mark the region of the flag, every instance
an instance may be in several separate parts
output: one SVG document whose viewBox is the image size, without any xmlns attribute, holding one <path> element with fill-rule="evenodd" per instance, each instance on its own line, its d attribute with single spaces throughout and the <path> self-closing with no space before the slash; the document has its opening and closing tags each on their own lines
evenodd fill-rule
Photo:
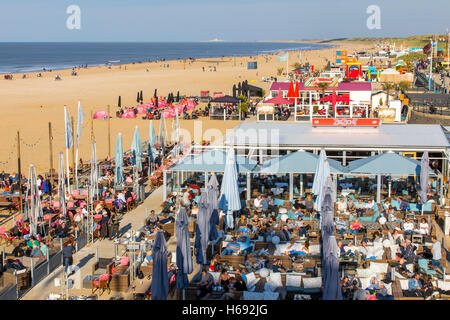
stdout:
<svg viewBox="0 0 450 320">
<path fill-rule="evenodd" d="M 431 54 L 431 42 L 429 43 L 423 47 L 423 53 L 427 55 Z"/>
<path fill-rule="evenodd" d="M 81 137 L 82 126 L 84 119 L 84 114 L 82 110 L 81 103 L 79 100 L 78 105 L 78 114 L 77 131 L 77 146 L 78 148 L 79 141 Z"/>
<path fill-rule="evenodd" d="M 72 148 L 73 144 L 73 135 L 72 128 L 70 123 L 68 114 L 67 109 L 68 108 L 64 107 L 65 115 L 65 134 L 66 148 L 68 149 Z"/>
<path fill-rule="evenodd" d="M 278 56 L 278 61 L 280 62 L 287 61 L 288 55 L 288 53 L 283 54 L 285 55 Z"/>
</svg>

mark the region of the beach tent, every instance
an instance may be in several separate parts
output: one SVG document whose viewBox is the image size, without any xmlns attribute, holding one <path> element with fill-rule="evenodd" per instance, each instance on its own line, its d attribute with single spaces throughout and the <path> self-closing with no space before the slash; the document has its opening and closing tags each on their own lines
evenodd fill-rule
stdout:
<svg viewBox="0 0 450 320">
<path fill-rule="evenodd" d="M 179 162 L 175 167 L 171 168 L 171 171 L 203 172 L 225 172 L 226 159 L 227 155 L 225 151 L 221 150 L 209 150 L 194 156 L 186 157 Z M 243 173 L 252 172 L 256 169 L 257 162 L 246 157 L 235 155 L 235 160 L 236 164 L 237 172 Z"/>
<path fill-rule="evenodd" d="M 132 109 L 129 109 L 123 113 L 121 118 L 124 119 L 132 119 L 136 118 L 136 115 Z"/>
<path fill-rule="evenodd" d="M 94 113 L 93 116 L 94 119 L 105 119 L 105 121 L 108 117 L 108 115 L 107 111 L 98 111 Z"/>
</svg>

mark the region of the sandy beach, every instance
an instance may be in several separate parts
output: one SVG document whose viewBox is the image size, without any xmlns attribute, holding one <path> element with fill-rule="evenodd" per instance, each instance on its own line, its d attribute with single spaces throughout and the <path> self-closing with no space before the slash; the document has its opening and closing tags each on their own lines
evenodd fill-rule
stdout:
<svg viewBox="0 0 450 320">
<path fill-rule="evenodd" d="M 137 119 L 119 119 L 115 117 L 118 96 L 122 96 L 122 106 L 136 106 L 136 92 L 143 89 L 144 101 L 148 101 L 157 88 L 159 96 L 165 96 L 170 92 L 191 96 L 199 96 L 201 90 L 209 90 L 211 95 L 215 92 L 232 93 L 232 85 L 245 80 L 253 85 L 261 87 L 267 92 L 270 83 L 261 80 L 266 77 L 277 76 L 277 68 L 286 68 L 286 62 L 278 62 L 277 55 L 270 55 L 267 63 L 265 56 L 249 57 L 237 57 L 235 66 L 233 57 L 199 59 L 192 63 L 186 62 L 185 69 L 183 61 L 170 61 L 114 66 L 110 69 L 106 66 L 77 69 L 78 77 L 71 76 L 71 70 L 63 70 L 43 73 L 39 79 L 34 73 L 27 73 L 27 78 L 22 79 L 22 74 L 16 74 L 13 81 L 0 80 L 0 107 L 2 114 L 2 142 L 0 146 L 0 170 L 13 173 L 17 171 L 17 151 L 16 136 L 19 129 L 21 138 L 22 171 L 27 175 L 30 163 L 34 164 L 39 172 L 49 171 L 49 149 L 48 122 L 52 122 L 53 132 L 53 159 L 56 170 L 58 165 L 57 154 L 64 151 L 64 104 L 68 107 L 69 114 L 74 117 L 76 127 L 77 102 L 81 101 L 85 116 L 79 151 L 79 157 L 87 160 L 90 156 L 90 124 L 89 117 L 91 111 L 106 110 L 109 104 L 113 115 L 111 122 L 111 150 L 113 154 L 116 138 L 120 131 L 123 135 L 124 149 L 130 148 L 134 127 L 138 124 L 143 142 L 148 138 L 148 121 L 142 121 L 140 114 Z M 335 52 L 338 48 L 351 52 L 369 48 L 362 44 L 344 44 L 333 48 L 301 52 L 303 61 L 314 65 L 315 70 L 323 68 L 327 60 L 334 60 Z M 107 131 L 107 120 L 94 120 L 93 124 L 97 145 L 97 157 L 106 157 L 108 152 Z M 202 130 L 214 128 L 223 132 L 236 126 L 239 121 L 210 121 L 202 117 Z M 193 133 L 194 120 L 181 121 L 181 128 L 186 129 Z M 289 56 L 289 66 L 298 61 L 297 51 L 290 51 Z M 258 61 L 258 70 L 247 70 L 247 61 Z M 166 122 L 167 129 L 171 132 L 172 120 Z M 158 131 L 160 121 L 154 121 L 155 130 Z M 54 77 L 58 74 L 62 77 L 62 81 L 55 81 Z M 210 71 L 209 66 L 216 66 L 216 72 Z M 169 68 L 161 67 L 164 63 L 169 64 Z"/>
</svg>

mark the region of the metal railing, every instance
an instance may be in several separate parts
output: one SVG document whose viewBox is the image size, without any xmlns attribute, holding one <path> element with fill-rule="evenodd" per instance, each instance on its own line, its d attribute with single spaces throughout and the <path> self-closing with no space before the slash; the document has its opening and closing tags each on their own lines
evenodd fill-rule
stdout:
<svg viewBox="0 0 450 320">
<path fill-rule="evenodd" d="M 15 272 L 16 284 L 8 288 L 0 293 L 0 300 L 18 300 L 31 290 L 49 275 L 55 271 L 58 267 L 63 265 L 63 256 L 62 252 L 63 244 L 63 239 L 53 239 L 53 245 L 48 250 L 46 259 L 36 264 L 37 258 L 24 257 L 24 259 L 30 259 L 31 286 L 18 291 L 18 278 Z M 85 221 L 80 225 L 82 232 L 79 234 L 75 232 L 75 251 L 78 252 L 87 245 L 88 241 L 87 232 L 87 222 Z"/>
</svg>

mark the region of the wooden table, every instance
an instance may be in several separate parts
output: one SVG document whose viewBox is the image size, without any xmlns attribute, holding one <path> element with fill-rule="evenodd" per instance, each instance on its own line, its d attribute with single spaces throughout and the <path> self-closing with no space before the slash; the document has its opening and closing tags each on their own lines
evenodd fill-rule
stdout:
<svg viewBox="0 0 450 320">
<path fill-rule="evenodd" d="M 134 280 L 129 289 L 131 293 L 133 293 L 135 299 L 138 296 L 142 296 L 146 297 L 147 294 L 151 286 L 152 279 L 151 281 L 146 278 L 142 279 L 138 279 Z"/>
</svg>

